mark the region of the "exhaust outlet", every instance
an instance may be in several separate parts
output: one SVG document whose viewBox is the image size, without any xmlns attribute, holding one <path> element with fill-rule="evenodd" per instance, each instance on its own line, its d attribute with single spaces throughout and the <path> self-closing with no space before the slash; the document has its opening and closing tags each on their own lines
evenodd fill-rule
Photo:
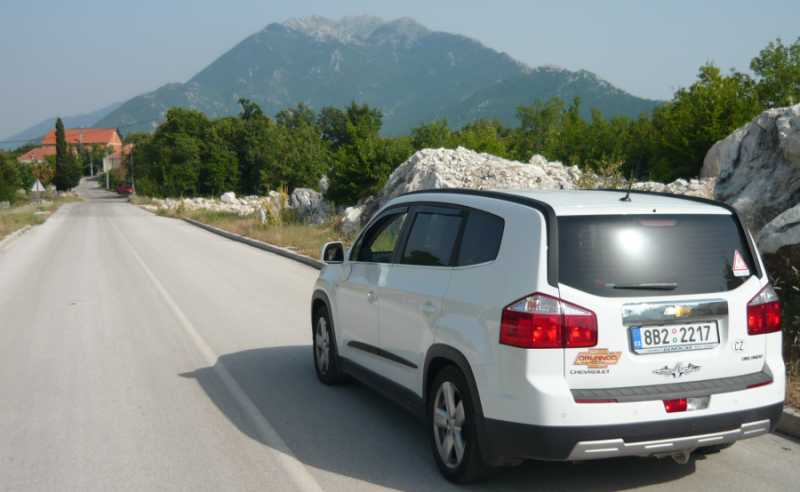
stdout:
<svg viewBox="0 0 800 492">
<path fill-rule="evenodd" d="M 691 449 L 689 450 L 685 450 L 670 454 L 670 457 L 678 464 L 687 464 L 691 458 L 691 454 L 695 450 Z"/>
</svg>

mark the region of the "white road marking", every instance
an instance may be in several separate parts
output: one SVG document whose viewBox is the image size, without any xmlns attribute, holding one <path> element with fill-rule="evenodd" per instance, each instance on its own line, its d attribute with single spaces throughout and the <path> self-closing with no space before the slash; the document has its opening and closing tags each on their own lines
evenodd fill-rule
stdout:
<svg viewBox="0 0 800 492">
<path fill-rule="evenodd" d="M 222 362 L 202 336 L 197 332 L 190 321 L 159 280 L 139 255 L 135 248 L 125 235 L 117 227 L 113 221 L 109 220 L 110 225 L 124 241 L 134 257 L 180 323 L 181 327 L 194 343 L 206 362 L 216 373 L 249 420 L 261 440 L 265 443 L 275 459 L 284 469 L 298 488 L 304 492 L 322 492 L 322 488 L 315 478 L 297 458 L 282 438 L 229 372 Z"/>
</svg>

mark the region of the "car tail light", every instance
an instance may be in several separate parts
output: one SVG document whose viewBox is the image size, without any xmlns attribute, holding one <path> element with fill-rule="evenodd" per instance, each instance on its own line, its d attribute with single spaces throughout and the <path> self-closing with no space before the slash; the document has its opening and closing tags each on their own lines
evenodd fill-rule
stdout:
<svg viewBox="0 0 800 492">
<path fill-rule="evenodd" d="M 776 332 L 781 330 L 781 305 L 775 292 L 771 285 L 767 285 L 748 303 L 747 310 L 747 323 L 749 335 L 756 335 Z"/>
<path fill-rule="evenodd" d="M 765 386 L 772 384 L 773 380 L 767 380 L 769 381 L 765 381 L 748 385 L 747 388 L 750 389 Z"/>
<path fill-rule="evenodd" d="M 686 411 L 688 406 L 688 402 L 686 398 L 680 399 L 662 400 L 667 413 L 682 412 Z"/>
<path fill-rule="evenodd" d="M 557 298 L 543 294 L 535 293 L 509 305 L 503 310 L 500 331 L 500 343 L 523 348 L 559 348 L 589 347 L 597 345 L 597 320 L 593 312 Z"/>
</svg>

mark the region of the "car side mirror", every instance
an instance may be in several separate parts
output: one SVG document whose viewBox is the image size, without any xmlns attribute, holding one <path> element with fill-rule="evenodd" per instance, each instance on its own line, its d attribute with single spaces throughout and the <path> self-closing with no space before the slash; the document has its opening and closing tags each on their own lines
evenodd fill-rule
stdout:
<svg viewBox="0 0 800 492">
<path fill-rule="evenodd" d="M 327 264 L 338 264 L 344 262 L 344 246 L 342 242 L 337 241 L 333 242 L 329 242 L 323 245 L 321 252 L 321 260 Z"/>
</svg>

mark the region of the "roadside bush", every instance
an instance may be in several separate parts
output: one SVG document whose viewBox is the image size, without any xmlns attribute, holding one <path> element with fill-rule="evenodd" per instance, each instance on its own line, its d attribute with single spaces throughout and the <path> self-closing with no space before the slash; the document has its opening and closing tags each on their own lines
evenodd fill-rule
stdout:
<svg viewBox="0 0 800 492">
<path fill-rule="evenodd" d="M 7 201 L 11 203 L 15 202 L 17 198 L 16 191 L 21 185 L 19 167 L 16 161 L 8 156 L 4 153 L 0 153 L 0 202 Z"/>
</svg>

